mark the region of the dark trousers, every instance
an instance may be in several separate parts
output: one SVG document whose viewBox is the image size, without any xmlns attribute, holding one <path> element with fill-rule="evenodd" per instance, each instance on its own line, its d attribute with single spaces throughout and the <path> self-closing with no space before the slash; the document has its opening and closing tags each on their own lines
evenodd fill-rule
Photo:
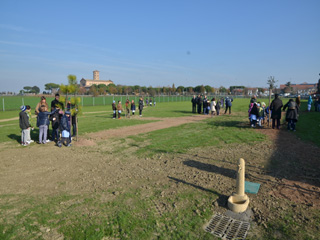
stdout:
<svg viewBox="0 0 320 240">
<path fill-rule="evenodd" d="M 142 115 L 142 109 L 139 109 L 139 115 Z"/>
<path fill-rule="evenodd" d="M 294 132 L 296 125 L 295 121 L 291 119 L 292 120 L 289 120 L 287 129 L 289 130 L 293 130 Z"/>
<path fill-rule="evenodd" d="M 198 114 L 202 113 L 201 112 L 201 109 L 202 105 L 198 104 L 198 106 L 197 111 L 198 109 Z"/>
<path fill-rule="evenodd" d="M 113 118 L 116 118 L 116 110 L 112 110 L 114 111 L 113 116 Z"/>
<path fill-rule="evenodd" d="M 52 141 L 56 141 L 55 140 L 59 141 L 60 136 L 59 135 L 59 128 L 53 128 L 52 131 Z"/>
<path fill-rule="evenodd" d="M 66 146 L 68 146 L 71 142 L 70 138 L 68 137 L 69 138 L 61 137 L 61 141 L 60 139 L 57 143 L 60 148 L 62 145 L 62 144 Z"/>
<path fill-rule="evenodd" d="M 229 110 L 229 114 L 231 114 L 231 106 L 226 106 L 225 113 L 226 115 L 228 108 Z"/>
<path fill-rule="evenodd" d="M 192 113 L 196 113 L 196 104 L 192 104 Z"/>
<path fill-rule="evenodd" d="M 272 119 L 272 126 L 273 130 L 275 127 L 275 123 L 276 121 L 276 125 L 277 129 L 280 129 L 280 119 Z"/>
</svg>

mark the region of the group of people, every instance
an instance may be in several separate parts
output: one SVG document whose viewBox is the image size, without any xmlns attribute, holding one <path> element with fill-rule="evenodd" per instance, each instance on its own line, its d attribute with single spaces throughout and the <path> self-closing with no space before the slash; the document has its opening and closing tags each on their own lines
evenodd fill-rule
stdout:
<svg viewBox="0 0 320 240">
<path fill-rule="evenodd" d="M 231 108 L 233 100 L 233 99 L 229 97 L 218 99 L 217 100 L 213 97 L 210 101 L 205 94 L 204 98 L 200 95 L 199 94 L 196 98 L 195 94 L 191 100 L 192 106 L 192 112 L 195 113 L 208 115 L 211 111 L 211 116 L 218 115 L 220 115 L 220 109 L 225 107 L 225 111 L 224 113 L 225 115 L 229 109 L 229 114 L 231 114 Z"/>
<path fill-rule="evenodd" d="M 253 96 L 250 101 L 248 113 L 249 113 L 249 119 L 251 127 L 255 127 L 257 123 L 261 128 L 265 121 L 265 117 L 269 123 L 269 110 L 271 114 L 272 124 L 272 129 L 280 129 L 282 111 L 286 111 L 286 122 L 288 123 L 287 128 L 289 130 L 296 131 L 296 123 L 298 120 L 299 112 L 301 103 L 299 95 L 295 100 L 291 99 L 284 105 L 278 94 L 275 94 L 275 97 L 268 108 L 264 102 L 258 102 L 256 96 Z"/>
<path fill-rule="evenodd" d="M 314 103 L 314 108 L 316 112 L 320 112 L 320 98 L 317 96 L 316 95 L 314 99 L 313 100 L 310 94 L 308 101 L 308 112 L 310 112 L 311 111 L 312 103 Z"/>
<path fill-rule="evenodd" d="M 125 116 L 128 118 L 130 118 L 130 111 L 133 117 L 135 115 L 136 107 L 134 100 L 132 100 L 130 101 L 128 98 L 125 103 Z M 112 103 L 113 119 L 116 119 L 118 112 L 118 119 L 121 119 L 121 115 L 123 111 L 123 109 L 121 101 L 118 101 L 117 105 L 115 100 L 114 99 Z M 142 117 L 142 112 L 144 107 L 144 103 L 143 98 L 140 98 L 139 101 L 138 106 L 139 112 L 139 116 Z M 150 99 L 151 107 L 152 105 L 152 99 Z M 156 102 L 154 102 L 154 107 L 156 104 Z M 146 99 L 146 104 L 148 104 L 147 100 Z"/>
<path fill-rule="evenodd" d="M 40 101 L 37 105 L 35 109 L 36 121 L 36 125 L 39 129 L 39 137 L 38 144 L 46 144 L 47 142 L 54 141 L 56 142 L 57 146 L 61 147 L 63 145 L 67 146 L 71 146 L 72 135 L 71 134 L 71 121 L 73 126 L 73 136 L 77 135 L 76 134 L 76 113 L 72 117 L 70 111 L 74 106 L 71 105 L 70 101 L 68 101 L 65 112 L 63 111 L 64 107 L 63 103 L 59 101 L 60 95 L 57 93 L 54 100 L 51 103 L 50 113 L 49 111 L 49 107 L 45 96 L 42 96 Z M 21 130 L 21 146 L 26 146 L 35 141 L 31 139 L 31 135 L 30 131 L 34 130 L 34 126 L 31 114 L 31 107 L 28 105 L 24 106 L 24 105 L 20 107 L 21 112 L 19 114 L 19 123 Z M 49 139 L 49 129 L 50 121 L 52 124 L 52 132 L 51 139 Z"/>
</svg>

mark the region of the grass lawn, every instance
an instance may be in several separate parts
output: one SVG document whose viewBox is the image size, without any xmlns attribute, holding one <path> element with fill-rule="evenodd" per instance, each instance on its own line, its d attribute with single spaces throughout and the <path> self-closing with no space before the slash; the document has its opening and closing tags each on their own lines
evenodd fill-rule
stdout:
<svg viewBox="0 0 320 240">
<path fill-rule="evenodd" d="M 16 194 L 8 195 L 0 194 L 0 212 L 7 212 L 6 216 L 0 220 L 0 239 L 43 239 L 38 233 L 54 230 L 57 238 L 63 233 L 64 239 L 195 239 L 215 239 L 213 236 L 200 229 L 212 215 L 212 201 L 218 198 L 219 193 L 212 189 L 181 189 L 172 196 L 162 194 L 171 186 L 161 185 L 154 185 L 150 187 L 148 195 L 144 195 L 141 186 L 132 188 L 124 193 L 114 196 L 113 200 L 105 201 L 101 200 L 104 195 L 110 195 L 119 190 L 112 187 L 94 193 L 73 195 L 65 194 L 49 196 L 25 195 Z M 133 154 L 140 158 L 154 157 L 157 153 L 174 154 L 184 153 L 193 148 L 204 146 L 224 146 L 234 143 L 251 144 L 255 141 L 264 141 L 266 137 L 243 124 L 247 122 L 247 114 L 249 99 L 235 99 L 233 103 L 233 115 L 224 115 L 214 119 L 208 118 L 203 121 L 155 131 L 130 137 L 130 143 L 132 147 L 142 145 Z M 112 120 L 111 106 L 83 107 L 84 114 L 79 117 L 79 130 L 81 135 L 86 133 L 150 122 L 149 120 L 131 119 Z M 146 107 L 143 112 L 143 117 L 178 117 L 191 115 L 191 103 L 187 102 L 157 103 L 157 107 Z M 320 113 L 302 113 L 297 126 L 298 131 L 294 134 L 307 141 L 319 143 L 319 121 Z M 20 139 L 20 131 L 17 120 L 0 122 L 0 142 L 15 142 Z M 281 220 L 269 228 L 284 232 L 289 240 L 292 235 L 285 224 L 290 223 L 294 227 L 293 218 Z M 164 211 L 160 214 L 155 210 L 159 199 L 167 204 L 166 208 L 175 209 L 171 211 Z M 8 112 L 4 118 L 9 118 L 13 116 L 12 112 Z M 35 140 L 37 133 L 37 129 L 32 133 Z M 274 238 L 266 236 L 269 240 Z M 19 115 L 17 110 L 14 115 Z"/>
</svg>

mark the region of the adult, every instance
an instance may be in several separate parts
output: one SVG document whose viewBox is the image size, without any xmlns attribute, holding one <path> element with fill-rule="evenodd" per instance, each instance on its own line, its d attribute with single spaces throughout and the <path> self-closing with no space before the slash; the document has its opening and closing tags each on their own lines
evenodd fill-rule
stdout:
<svg viewBox="0 0 320 240">
<path fill-rule="evenodd" d="M 198 95 L 197 102 L 197 106 L 198 114 L 201 114 L 202 100 L 202 99 L 201 95 Z"/>
<path fill-rule="evenodd" d="M 282 100 L 280 99 L 278 94 L 275 94 L 275 97 L 273 101 L 271 102 L 270 107 L 271 112 L 272 124 L 272 129 L 276 128 L 275 127 L 275 123 L 276 121 L 276 125 L 277 129 L 281 129 L 280 128 L 281 110 L 283 106 Z"/>
<path fill-rule="evenodd" d="M 51 101 L 51 111 L 52 111 L 58 107 L 61 109 L 63 109 L 63 103 L 59 101 L 60 97 L 59 93 L 56 93 L 55 95 L 55 99 Z"/>
<path fill-rule="evenodd" d="M 143 104 L 143 100 L 141 97 L 139 100 L 139 112 L 140 118 L 142 116 Z"/>
<path fill-rule="evenodd" d="M 197 101 L 195 94 L 191 100 L 192 104 L 192 113 L 196 113 L 196 109 Z"/>
<path fill-rule="evenodd" d="M 228 97 L 226 97 L 225 104 L 226 108 L 225 109 L 225 113 L 223 114 L 226 114 L 229 108 L 229 114 L 231 114 L 231 110 L 233 99 Z"/>
<path fill-rule="evenodd" d="M 296 131 L 295 129 L 296 123 L 298 120 L 298 115 L 299 107 L 297 103 L 291 99 L 284 105 L 283 109 L 285 112 L 286 108 L 288 108 L 286 114 L 286 120 L 288 123 L 288 127 L 286 128 L 290 131 L 291 130 Z"/>
<path fill-rule="evenodd" d="M 208 100 L 206 95 L 205 94 L 203 101 L 203 114 L 205 114 L 205 115 L 209 113 L 207 111 L 209 110 L 207 109 L 208 107 Z"/>
<path fill-rule="evenodd" d="M 35 109 L 35 115 L 38 115 L 40 111 L 40 107 L 43 105 L 46 106 L 47 110 L 48 109 L 48 105 L 46 101 L 46 97 L 45 96 L 41 96 L 40 102 L 38 103 Z"/>
</svg>

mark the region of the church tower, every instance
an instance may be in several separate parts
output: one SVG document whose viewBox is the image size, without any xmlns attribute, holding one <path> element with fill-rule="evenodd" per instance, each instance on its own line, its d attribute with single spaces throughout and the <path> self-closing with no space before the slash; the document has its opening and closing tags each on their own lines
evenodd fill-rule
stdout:
<svg viewBox="0 0 320 240">
<path fill-rule="evenodd" d="M 99 80 L 99 71 L 98 70 L 94 70 L 93 73 L 93 80 Z"/>
</svg>

